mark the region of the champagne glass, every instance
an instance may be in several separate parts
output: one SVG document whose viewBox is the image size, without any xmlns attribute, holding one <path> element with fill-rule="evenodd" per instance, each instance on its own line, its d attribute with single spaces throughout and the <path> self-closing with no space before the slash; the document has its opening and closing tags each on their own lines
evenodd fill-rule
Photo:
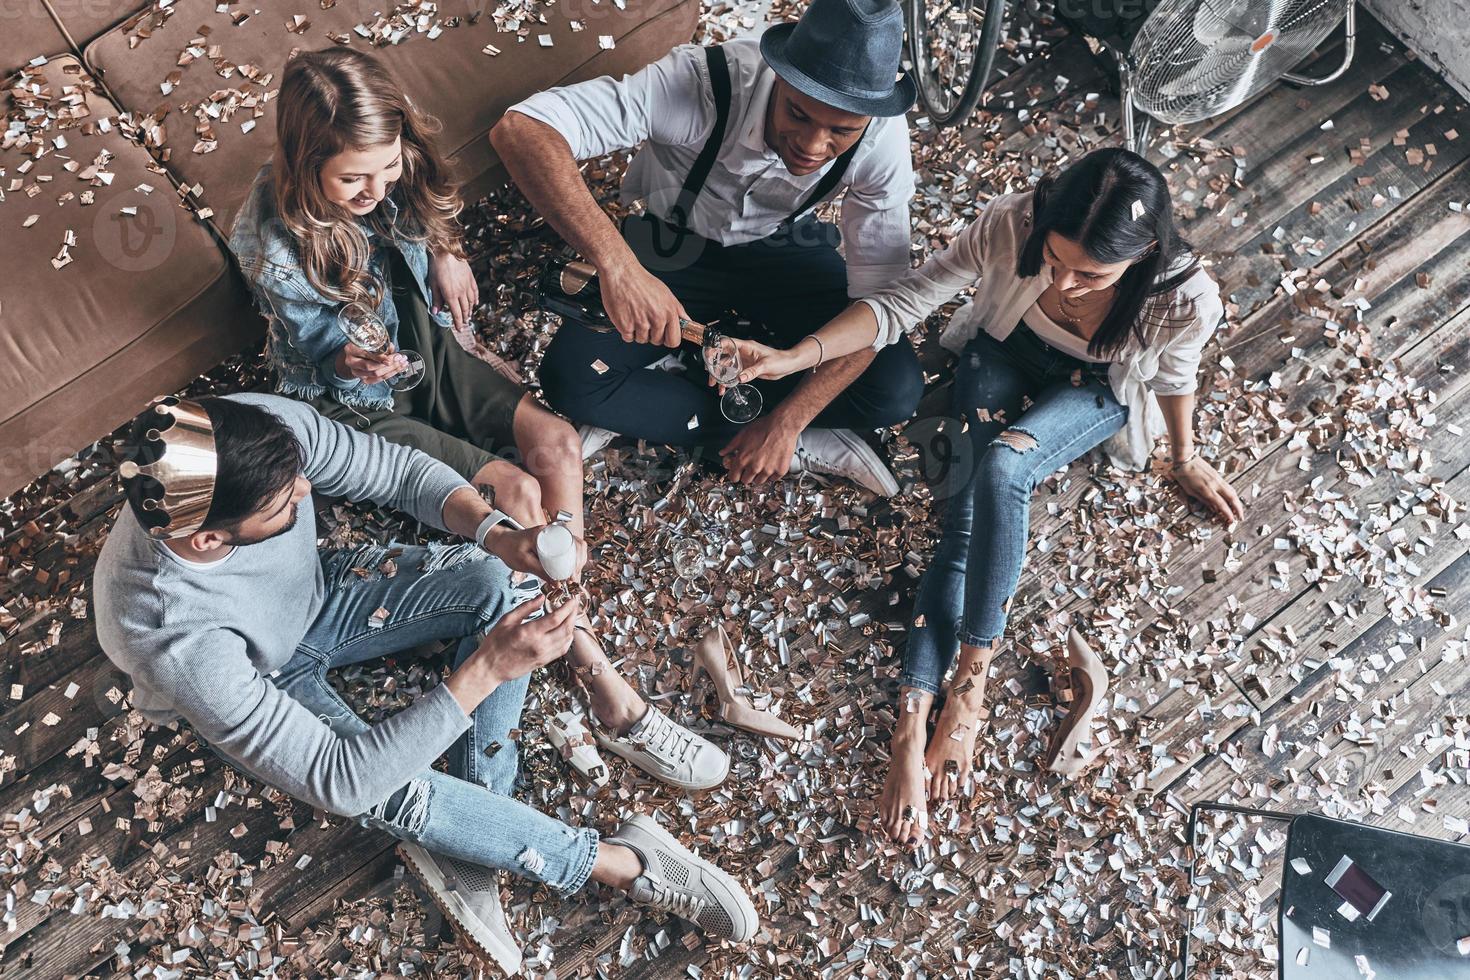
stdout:
<svg viewBox="0 0 1470 980">
<path fill-rule="evenodd" d="M 338 317 L 339 327 L 351 343 L 370 354 L 383 355 L 395 353 L 393 345 L 386 326 L 376 312 L 354 303 L 348 303 L 343 308 Z M 388 386 L 396 391 L 407 391 L 417 386 L 423 378 L 426 369 L 424 359 L 415 351 L 403 349 L 395 351 L 406 359 L 408 365 L 405 370 L 387 379 Z"/>
<path fill-rule="evenodd" d="M 737 383 L 742 369 L 742 365 L 737 346 L 732 338 L 716 334 L 707 337 L 703 351 L 706 367 L 712 377 L 725 388 L 720 403 L 722 414 L 730 421 L 738 424 L 750 422 L 760 415 L 763 403 L 760 391 L 750 384 Z"/>
<path fill-rule="evenodd" d="M 687 583 L 692 593 L 699 595 L 704 593 L 704 579 L 708 566 L 703 544 L 694 538 L 685 537 L 674 540 L 670 554 L 671 562 L 677 575 Z"/>
</svg>

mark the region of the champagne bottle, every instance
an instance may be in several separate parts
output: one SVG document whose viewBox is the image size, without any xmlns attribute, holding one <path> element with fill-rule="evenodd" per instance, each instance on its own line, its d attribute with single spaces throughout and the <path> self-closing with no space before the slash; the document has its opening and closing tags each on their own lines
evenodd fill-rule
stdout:
<svg viewBox="0 0 1470 980">
<path fill-rule="evenodd" d="M 569 261 L 562 267 L 556 277 L 556 285 L 563 295 L 559 297 L 548 294 L 543 296 L 543 301 L 549 310 L 563 316 L 572 315 L 583 325 L 595 332 L 604 333 L 617 332 L 602 307 L 595 266 L 579 261 Z M 680 326 L 682 339 L 703 349 L 717 347 L 723 339 L 722 335 L 712 327 L 687 319 L 681 319 Z"/>
</svg>

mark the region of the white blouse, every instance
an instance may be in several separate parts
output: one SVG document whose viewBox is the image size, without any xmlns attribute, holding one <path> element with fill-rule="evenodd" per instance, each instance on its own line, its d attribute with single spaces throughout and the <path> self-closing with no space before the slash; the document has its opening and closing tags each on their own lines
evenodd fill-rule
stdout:
<svg viewBox="0 0 1470 980">
<path fill-rule="evenodd" d="M 1043 264 L 1039 275 L 1025 279 L 1016 275 L 1017 257 L 1030 233 L 1032 221 L 1032 192 L 1002 195 L 989 203 L 980 218 L 961 231 L 948 248 L 860 301 L 871 307 L 879 323 L 875 349 L 891 344 L 963 290 L 974 286 L 974 297 L 951 317 L 940 336 L 941 345 L 954 352 L 962 350 L 982 327 L 996 340 L 1004 340 L 1052 282 L 1050 266 Z M 1109 383 L 1120 404 L 1130 409 L 1126 424 L 1102 446 L 1112 463 L 1130 469 L 1145 469 L 1156 438 L 1167 429 L 1155 395 L 1180 395 L 1194 392 L 1203 349 L 1225 314 L 1217 285 L 1204 269 L 1200 269 L 1172 290 L 1152 296 L 1144 309 L 1144 343 L 1131 334 L 1109 367 Z"/>
<path fill-rule="evenodd" d="M 1088 352 L 1089 342 L 1052 320 L 1042 309 L 1039 302 L 1035 302 L 1023 313 L 1023 322 L 1046 344 L 1066 354 L 1084 362 L 1099 364 L 1112 363 L 1113 357 L 1096 358 Z"/>
</svg>

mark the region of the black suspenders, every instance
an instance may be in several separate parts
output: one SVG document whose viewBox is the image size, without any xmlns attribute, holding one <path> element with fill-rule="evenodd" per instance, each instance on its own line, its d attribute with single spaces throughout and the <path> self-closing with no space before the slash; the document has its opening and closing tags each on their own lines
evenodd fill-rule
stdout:
<svg viewBox="0 0 1470 980">
<path fill-rule="evenodd" d="M 714 127 L 687 175 L 675 203 L 666 219 L 669 224 L 683 231 L 688 231 L 688 223 L 695 201 L 702 189 L 722 147 L 729 116 L 731 97 L 730 77 L 725 53 L 721 46 L 707 46 L 705 49 L 716 113 Z"/>
<path fill-rule="evenodd" d="M 683 233 L 689 232 L 688 223 L 696 200 L 703 187 L 723 145 L 729 117 L 731 97 L 731 83 L 727 59 L 722 47 L 716 45 L 705 48 L 716 114 L 714 127 L 687 175 L 679 194 L 666 219 L 667 223 Z M 800 217 L 834 191 L 850 165 L 866 134 L 866 127 L 863 135 L 835 161 L 800 205 L 778 225 L 778 232 L 787 229 Z"/>
</svg>

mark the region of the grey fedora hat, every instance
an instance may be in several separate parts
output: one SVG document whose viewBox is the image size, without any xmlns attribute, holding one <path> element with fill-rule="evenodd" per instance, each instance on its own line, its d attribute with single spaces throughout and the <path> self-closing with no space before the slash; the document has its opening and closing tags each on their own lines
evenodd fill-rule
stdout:
<svg viewBox="0 0 1470 980">
<path fill-rule="evenodd" d="M 761 54 L 778 76 L 802 93 L 832 107 L 863 115 L 884 117 L 903 115 L 917 100 L 917 86 L 907 73 L 899 77 L 904 30 L 903 14 L 895 0 L 813 0 L 798 22 L 773 25 L 763 34 L 760 44 Z"/>
</svg>

